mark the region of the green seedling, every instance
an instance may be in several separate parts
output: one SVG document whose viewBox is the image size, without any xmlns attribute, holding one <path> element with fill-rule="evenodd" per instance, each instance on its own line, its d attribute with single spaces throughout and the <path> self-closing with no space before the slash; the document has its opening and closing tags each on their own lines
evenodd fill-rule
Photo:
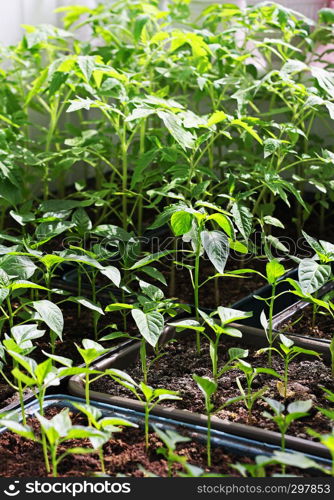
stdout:
<svg viewBox="0 0 334 500">
<path fill-rule="evenodd" d="M 278 375 L 282 380 L 282 382 L 277 382 L 277 387 L 280 394 L 285 400 L 288 396 L 288 389 L 289 367 L 291 362 L 296 358 L 301 355 L 308 355 L 320 357 L 319 353 L 315 351 L 302 348 L 295 346 L 293 341 L 289 338 L 282 334 L 278 334 L 281 341 L 279 345 L 279 349 L 274 347 L 260 349 L 257 353 L 260 354 L 269 350 L 270 349 L 274 352 L 278 354 L 284 361 L 284 373 L 282 377 Z"/>
<path fill-rule="evenodd" d="M 48 419 L 37 413 L 36 416 L 40 424 L 43 435 L 46 436 L 48 452 L 49 451 L 51 460 L 53 477 L 58 477 L 58 466 L 65 457 L 72 454 L 80 454 L 95 453 L 94 449 L 85 448 L 79 447 L 69 448 L 60 455 L 58 457 L 58 449 L 60 445 L 66 441 L 73 439 L 85 439 L 104 438 L 104 433 L 96 429 L 89 427 L 79 426 L 74 426 L 69 415 L 69 409 L 65 409 L 50 419 Z"/>
<path fill-rule="evenodd" d="M 146 451 L 149 447 L 149 415 L 156 405 L 166 400 L 181 400 L 177 391 L 172 391 L 161 388 L 155 389 L 147 385 L 143 382 L 137 383 L 128 374 L 123 371 L 114 369 L 109 369 L 105 371 L 105 375 L 109 375 L 114 380 L 118 383 L 132 392 L 138 400 L 142 402 L 144 406 L 145 416 L 145 439 Z"/>
<path fill-rule="evenodd" d="M 296 420 L 304 417 L 308 415 L 308 412 L 311 408 L 313 403 L 312 400 L 300 401 L 296 401 L 290 404 L 286 407 L 281 403 L 277 401 L 270 398 L 264 398 L 264 400 L 269 406 L 273 411 L 273 415 L 267 411 L 263 412 L 263 416 L 275 422 L 281 434 L 281 449 L 284 453 L 286 446 L 285 447 L 286 438 L 286 434 L 288 429 L 292 423 Z M 282 473 L 285 474 L 285 465 L 282 465 Z"/>
<path fill-rule="evenodd" d="M 193 374 L 192 376 L 198 387 L 204 396 L 205 404 L 205 410 L 207 418 L 207 464 L 210 468 L 211 464 L 211 423 L 212 415 L 220 411 L 228 405 L 239 401 L 243 398 L 239 397 L 228 399 L 223 405 L 216 409 L 212 401 L 212 399 L 218 388 L 218 384 L 214 381 L 207 378 L 203 377 Z"/>
<path fill-rule="evenodd" d="M 210 349 L 210 355 L 212 366 L 212 377 L 216 383 L 222 375 L 232 367 L 236 359 L 247 357 L 249 351 L 239 348 L 232 348 L 228 350 L 229 360 L 222 368 L 218 369 L 219 359 L 218 350 L 222 336 L 225 335 L 236 338 L 242 338 L 242 332 L 234 326 L 231 326 L 231 323 L 250 317 L 251 313 L 236 310 L 220 306 L 218 309 L 209 315 L 199 309 L 199 313 L 206 325 L 211 329 L 208 333 L 205 327 L 195 320 L 183 320 L 176 322 L 170 322 L 169 325 L 175 327 L 177 331 L 188 330 L 193 330 L 202 335 L 209 341 Z M 213 317 L 218 314 L 219 318 L 219 322 Z"/>
<path fill-rule="evenodd" d="M 99 435 L 88 437 L 95 451 L 98 450 L 101 466 L 102 475 L 106 473 L 103 446 L 105 444 L 112 438 L 114 434 L 122 431 L 124 427 L 138 427 L 137 425 L 125 419 L 113 417 L 103 417 L 102 411 L 97 408 L 96 407 L 79 403 L 73 403 L 73 406 L 85 415 L 86 415 L 90 423 L 91 427 L 99 431 Z"/>
<path fill-rule="evenodd" d="M 242 397 L 242 400 L 247 410 L 248 414 L 248 424 L 252 426 L 253 419 L 253 415 L 252 413 L 255 402 L 259 399 L 265 394 L 268 389 L 267 385 L 263 387 L 257 391 L 253 391 L 252 387 L 255 380 L 259 374 L 263 374 L 270 375 L 274 377 L 280 378 L 280 375 L 274 370 L 270 368 L 255 368 L 249 363 L 242 359 L 240 359 L 235 365 L 235 367 L 243 372 L 246 379 L 246 388 L 243 387 L 240 377 L 237 377 L 236 380 L 237 385 Z"/>
<path fill-rule="evenodd" d="M 172 477 L 172 472 L 173 464 L 181 464 L 184 468 L 187 461 L 186 457 L 178 455 L 175 450 L 178 444 L 183 443 L 189 442 L 190 438 L 181 435 L 173 430 L 169 429 L 165 431 L 161 429 L 155 425 L 153 425 L 154 431 L 164 444 L 165 448 L 162 447 L 158 448 L 157 452 L 165 457 L 167 461 L 168 467 L 168 477 Z"/>
</svg>

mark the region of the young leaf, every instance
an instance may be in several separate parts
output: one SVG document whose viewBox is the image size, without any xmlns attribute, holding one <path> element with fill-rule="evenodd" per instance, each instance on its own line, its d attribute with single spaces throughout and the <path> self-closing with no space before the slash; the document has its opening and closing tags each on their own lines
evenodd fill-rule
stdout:
<svg viewBox="0 0 334 500">
<path fill-rule="evenodd" d="M 162 315 L 158 312 L 152 311 L 154 312 L 145 313 L 138 309 L 132 309 L 131 313 L 139 330 L 141 334 L 148 343 L 153 347 L 155 347 L 163 330 L 164 324 L 164 319 Z"/>
<path fill-rule="evenodd" d="M 247 207 L 239 203 L 235 202 L 232 207 L 231 212 L 234 218 L 234 221 L 243 238 L 247 241 L 249 237 L 252 230 L 252 221 L 253 217 L 251 213 Z"/>
<path fill-rule="evenodd" d="M 42 300 L 38 301 L 34 301 L 32 304 L 42 319 L 53 332 L 62 340 L 62 335 L 64 326 L 64 322 L 63 315 L 60 309 L 57 305 L 53 303 L 48 300 Z"/>
<path fill-rule="evenodd" d="M 274 259 L 272 260 L 266 264 L 266 272 L 267 278 L 269 283 L 272 284 L 276 283 L 277 280 L 285 274 L 285 269 L 283 265 L 279 263 L 278 259 Z"/>
<path fill-rule="evenodd" d="M 192 221 L 193 217 L 191 213 L 184 211 L 178 211 L 180 212 L 175 212 L 172 214 L 171 221 L 172 230 L 173 230 L 175 236 L 180 236 L 190 231 L 192 226 Z"/>
<path fill-rule="evenodd" d="M 228 239 L 225 234 L 220 231 L 201 231 L 201 241 L 204 249 L 210 261 L 219 273 L 224 273 L 225 267 L 229 252 L 229 243 Z"/>
<path fill-rule="evenodd" d="M 319 264 L 318 262 L 312 259 L 306 258 L 299 263 L 298 269 L 298 273 L 299 281 L 302 291 L 307 294 L 311 294 L 315 292 L 320 289 L 323 285 L 327 283 L 330 277 L 331 273 L 331 267 L 328 265 Z"/>
</svg>

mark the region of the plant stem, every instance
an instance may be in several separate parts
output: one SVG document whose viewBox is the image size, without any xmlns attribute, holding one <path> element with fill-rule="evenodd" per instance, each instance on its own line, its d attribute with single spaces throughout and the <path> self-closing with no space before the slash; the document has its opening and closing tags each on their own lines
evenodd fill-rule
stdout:
<svg viewBox="0 0 334 500">
<path fill-rule="evenodd" d="M 200 228 L 198 231 L 198 239 L 196 249 L 195 259 L 194 282 L 194 299 L 195 309 L 196 321 L 199 322 L 199 278 L 200 256 L 200 252 L 201 248 L 200 243 Z M 196 331 L 196 341 L 197 353 L 200 354 L 200 335 L 198 331 Z"/>
<path fill-rule="evenodd" d="M 145 447 L 146 451 L 148 451 L 149 445 L 149 403 L 146 402 L 145 405 Z"/>
<path fill-rule="evenodd" d="M 126 193 L 128 185 L 128 167 L 127 156 L 126 133 L 126 127 L 124 124 L 122 143 L 121 147 L 122 151 L 122 193 L 123 191 L 122 200 L 122 216 L 123 230 L 127 230 L 128 221 L 127 220 L 127 193 Z"/>
<path fill-rule="evenodd" d="M 288 374 L 289 360 L 287 356 L 284 361 L 284 399 L 288 398 L 287 397 L 287 393 L 288 379 Z"/>
<path fill-rule="evenodd" d="M 275 282 L 272 286 L 272 294 L 270 299 L 269 312 L 269 316 L 268 335 L 268 339 L 269 347 L 272 347 L 273 343 L 273 317 L 274 305 L 276 289 L 276 284 Z M 272 367 L 272 353 L 270 348 L 268 351 L 268 359 L 269 367 Z"/>
<path fill-rule="evenodd" d="M 50 465 L 49 461 L 47 444 L 46 437 L 44 430 L 41 428 L 42 447 L 45 465 L 46 469 L 49 474 L 50 471 Z M 45 389 L 41 390 L 38 398 L 39 400 L 39 409 L 40 415 L 44 416 L 44 410 L 43 403 L 45 395 Z"/>
<path fill-rule="evenodd" d="M 57 465 L 57 448 L 56 446 L 52 446 L 51 451 L 51 455 L 52 467 L 53 477 L 58 477 Z"/>
<path fill-rule="evenodd" d="M 6 299 L 6 302 L 8 310 L 8 317 L 10 329 L 11 331 L 14 325 L 13 314 L 13 312 L 10 299 L 8 296 Z"/>
<path fill-rule="evenodd" d="M 211 467 L 211 414 L 212 413 L 208 412 L 207 417 L 207 463 L 208 467 Z"/>
<path fill-rule="evenodd" d="M 144 338 L 142 338 L 140 349 L 140 356 L 144 383 L 147 385 L 148 372 L 147 367 L 147 359 L 146 346 L 146 342 Z"/>
<path fill-rule="evenodd" d="M 139 197 L 137 213 L 137 234 L 142 237 L 143 209 L 143 199 L 142 195 L 143 183 L 141 182 L 138 189 L 138 195 Z M 139 159 L 144 155 L 145 149 L 145 141 L 146 125 L 146 121 L 147 120 L 143 119 L 140 126 L 140 138 L 139 155 Z"/>
<path fill-rule="evenodd" d="M 103 447 L 100 447 L 99 450 L 99 456 L 101 467 L 101 471 L 104 475 L 105 473 L 105 465 L 104 456 Z"/>
<path fill-rule="evenodd" d="M 80 298 L 82 291 L 82 278 L 81 269 L 79 266 L 78 273 L 78 295 Z M 81 314 L 81 305 L 82 304 L 78 303 L 77 308 L 77 317 L 80 318 Z"/>
<path fill-rule="evenodd" d="M 333 335 L 330 344 L 331 361 L 331 367 L 332 375 L 334 378 L 334 337 Z"/>
</svg>

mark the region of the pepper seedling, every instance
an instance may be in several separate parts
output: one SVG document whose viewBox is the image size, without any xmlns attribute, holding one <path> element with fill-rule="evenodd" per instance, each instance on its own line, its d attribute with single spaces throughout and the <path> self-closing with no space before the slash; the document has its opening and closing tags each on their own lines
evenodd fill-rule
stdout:
<svg viewBox="0 0 334 500">
<path fill-rule="evenodd" d="M 252 410 L 254 405 L 256 401 L 262 397 L 269 388 L 265 386 L 258 390 L 253 392 L 252 387 L 254 381 L 259 374 L 265 374 L 270 375 L 274 377 L 280 378 L 280 375 L 274 370 L 270 368 L 263 368 L 259 367 L 254 368 L 251 364 L 240 358 L 234 367 L 242 371 L 246 379 L 246 390 L 242 385 L 240 378 L 241 377 L 237 377 L 236 380 L 237 385 L 242 397 L 242 400 L 248 412 L 248 424 L 251 425 L 253 420 Z"/>
<path fill-rule="evenodd" d="M 232 367 L 234 361 L 240 358 L 244 358 L 248 356 L 248 351 L 240 348 L 232 348 L 228 350 L 229 360 L 220 370 L 218 367 L 219 358 L 218 353 L 219 344 L 223 335 L 238 338 L 242 338 L 242 332 L 234 326 L 230 324 L 252 316 L 252 313 L 237 310 L 225 307 L 219 306 L 217 310 L 213 312 L 209 315 L 203 311 L 199 310 L 199 314 L 203 319 L 206 325 L 208 325 L 213 335 L 206 331 L 206 327 L 202 325 L 196 320 L 181 320 L 177 322 L 170 322 L 169 325 L 175 327 L 177 331 L 188 330 L 193 330 L 206 337 L 210 346 L 210 355 L 212 366 L 212 377 L 216 383 L 222 375 Z M 218 314 L 219 318 L 219 322 L 213 318 Z"/>
<path fill-rule="evenodd" d="M 139 426 L 125 419 L 107 416 L 103 417 L 102 411 L 93 406 L 74 402 L 73 406 L 86 416 L 90 422 L 90 426 L 99 431 L 101 434 L 89 437 L 90 442 L 95 450 L 98 450 L 101 466 L 101 472 L 105 475 L 105 462 L 104 458 L 103 445 L 107 443 L 112 437 L 114 433 L 122 432 L 122 427 L 137 427 Z"/>
<path fill-rule="evenodd" d="M 286 433 L 291 423 L 295 421 L 308 415 L 308 411 L 311 409 L 313 402 L 312 400 L 299 401 L 292 402 L 286 407 L 281 403 L 273 399 L 269 398 L 264 398 L 264 400 L 274 412 L 273 415 L 267 411 L 263 411 L 262 415 L 267 418 L 274 421 L 279 429 L 281 434 L 281 448 L 283 452 L 285 451 Z M 285 464 L 282 467 L 282 473 L 285 474 Z"/>
<path fill-rule="evenodd" d="M 210 468 L 211 464 L 211 419 L 213 414 L 217 413 L 230 404 L 240 401 L 243 397 L 230 398 L 222 405 L 218 408 L 216 410 L 212 401 L 212 397 L 216 392 L 218 387 L 218 383 L 206 377 L 201 377 L 195 374 L 192 375 L 192 376 L 198 387 L 204 396 L 205 404 L 205 410 L 207 418 L 207 464 Z"/>
<path fill-rule="evenodd" d="M 320 357 L 319 353 L 315 351 L 302 348 L 294 345 L 294 341 L 283 334 L 278 334 L 281 341 L 279 345 L 280 349 L 273 347 L 264 348 L 257 351 L 257 354 L 260 354 L 269 350 L 269 349 L 277 353 L 284 361 L 284 373 L 282 377 L 279 374 L 278 376 L 284 380 L 281 382 L 277 382 L 277 387 L 280 394 L 285 400 L 288 395 L 288 384 L 289 368 L 290 364 L 294 359 L 300 355 L 308 355 Z"/>
<path fill-rule="evenodd" d="M 168 467 L 168 477 L 172 477 L 172 470 L 173 464 L 180 464 L 184 467 L 187 461 L 186 457 L 178 455 L 175 451 L 178 444 L 183 443 L 189 442 L 190 438 L 183 436 L 171 429 L 166 429 L 165 431 L 161 429 L 155 425 L 153 425 L 154 432 L 156 433 L 158 437 L 162 440 L 166 447 L 164 448 L 162 447 L 158 448 L 157 453 L 162 454 L 166 458 Z"/>
<path fill-rule="evenodd" d="M 146 450 L 148 450 L 149 444 L 149 418 L 150 412 L 154 409 L 156 405 L 165 400 L 181 400 L 177 391 L 173 391 L 161 388 L 155 389 L 147 385 L 143 382 L 138 383 L 124 371 L 113 369 L 109 369 L 105 371 L 105 375 L 109 375 L 111 378 L 124 387 L 130 390 L 136 397 L 140 401 L 144 404 L 145 418 L 145 442 Z"/>
</svg>

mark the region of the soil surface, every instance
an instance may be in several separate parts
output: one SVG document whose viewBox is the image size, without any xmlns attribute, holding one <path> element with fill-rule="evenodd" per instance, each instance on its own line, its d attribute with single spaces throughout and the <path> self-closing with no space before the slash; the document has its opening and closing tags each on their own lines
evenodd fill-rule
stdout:
<svg viewBox="0 0 334 500">
<path fill-rule="evenodd" d="M 192 378 L 192 374 L 196 374 L 202 377 L 211 377 L 211 362 L 208 341 L 202 339 L 200 357 L 196 351 L 194 338 L 187 336 L 183 340 L 168 344 L 165 349 L 165 355 L 158 360 L 149 373 L 148 382 L 152 387 L 179 391 L 182 401 L 162 401 L 163 405 L 205 414 L 204 400 L 202 393 Z M 316 406 L 329 408 L 330 404 L 320 386 L 324 386 L 334 392 L 334 384 L 330 369 L 319 359 L 312 356 L 297 357 L 289 366 L 289 380 L 287 404 L 296 400 L 313 400 L 313 406 L 308 416 L 293 422 L 289 429 L 288 433 L 301 438 L 312 439 L 306 431 L 307 427 L 322 433 L 331 432 L 331 422 L 317 410 Z M 262 415 L 263 411 L 269 410 L 267 403 L 262 399 L 258 399 L 254 405 L 251 420 L 243 402 L 237 402 L 226 407 L 217 413 L 218 417 L 238 423 L 249 424 L 270 430 L 277 431 L 276 424 Z M 234 369 L 227 372 L 220 378 L 217 392 L 213 401 L 217 409 L 229 399 L 240 395 L 236 381 L 238 376 L 244 388 L 246 384 L 245 378 L 240 370 Z M 264 396 L 284 402 L 278 390 L 277 385 L 278 378 L 265 374 L 258 374 L 253 383 L 253 392 L 267 386 Z M 129 390 L 117 384 L 108 377 L 103 377 L 91 385 L 92 389 L 112 395 L 132 397 Z M 258 355 L 255 350 L 251 349 L 247 361 L 254 367 L 268 367 L 268 361 L 267 354 Z M 219 350 L 219 359 L 221 368 L 228 359 L 227 352 L 230 347 L 245 347 L 234 343 L 221 343 Z M 137 362 L 123 369 L 137 381 L 141 380 L 141 365 Z M 273 367 L 279 374 L 283 374 L 283 360 L 277 355 L 273 355 Z"/>
<path fill-rule="evenodd" d="M 313 319 L 313 310 L 312 306 L 306 306 L 305 308 L 296 312 L 289 320 L 279 323 L 277 327 L 281 331 L 289 333 L 331 340 L 334 333 L 334 319 L 328 314 L 323 314 L 318 311 L 315 317 L 315 322 Z"/>
<path fill-rule="evenodd" d="M 104 451 L 106 474 L 110 476 L 122 475 L 136 477 L 146 477 L 153 474 L 162 477 L 167 477 L 168 469 L 166 459 L 157 451 L 164 444 L 152 431 L 149 436 L 149 449 L 146 453 L 143 429 L 125 428 L 119 433 L 115 433 L 112 439 L 104 445 Z M 43 477 L 52 476 L 45 469 L 41 445 L 21 437 L 11 432 L 7 431 L 0 436 L 0 453 L 2 458 L 0 464 L 0 477 Z M 249 464 L 253 463 L 251 458 L 232 454 L 221 446 L 215 446 L 212 450 L 212 465 L 209 469 L 206 464 L 207 457 L 205 444 L 196 440 L 183 429 L 177 429 L 178 432 L 189 437 L 189 442 L 177 444 L 177 454 L 186 458 L 188 463 L 202 468 L 204 472 L 216 475 L 222 474 L 236 477 L 240 477 L 239 473 L 231 466 L 236 463 Z M 58 475 L 62 477 L 80 477 L 93 475 L 101 472 L 99 457 L 97 453 L 81 455 L 68 455 L 60 464 L 58 468 Z M 78 447 L 93 448 L 88 440 L 69 440 L 60 445 L 58 449 L 58 456 L 70 448 Z M 71 417 L 74 425 L 86 425 L 85 418 L 80 414 L 72 413 Z M 39 425 L 37 419 L 30 417 L 27 423 L 34 428 L 35 435 L 39 435 Z M 48 409 L 46 413 L 47 418 L 52 418 L 60 409 L 55 406 Z M 172 466 L 172 475 L 177 476 L 182 472 L 182 468 L 179 464 Z M 267 468 L 268 476 L 279 470 L 278 466 Z M 295 468 L 288 470 L 290 473 L 303 474 Z"/>
</svg>

